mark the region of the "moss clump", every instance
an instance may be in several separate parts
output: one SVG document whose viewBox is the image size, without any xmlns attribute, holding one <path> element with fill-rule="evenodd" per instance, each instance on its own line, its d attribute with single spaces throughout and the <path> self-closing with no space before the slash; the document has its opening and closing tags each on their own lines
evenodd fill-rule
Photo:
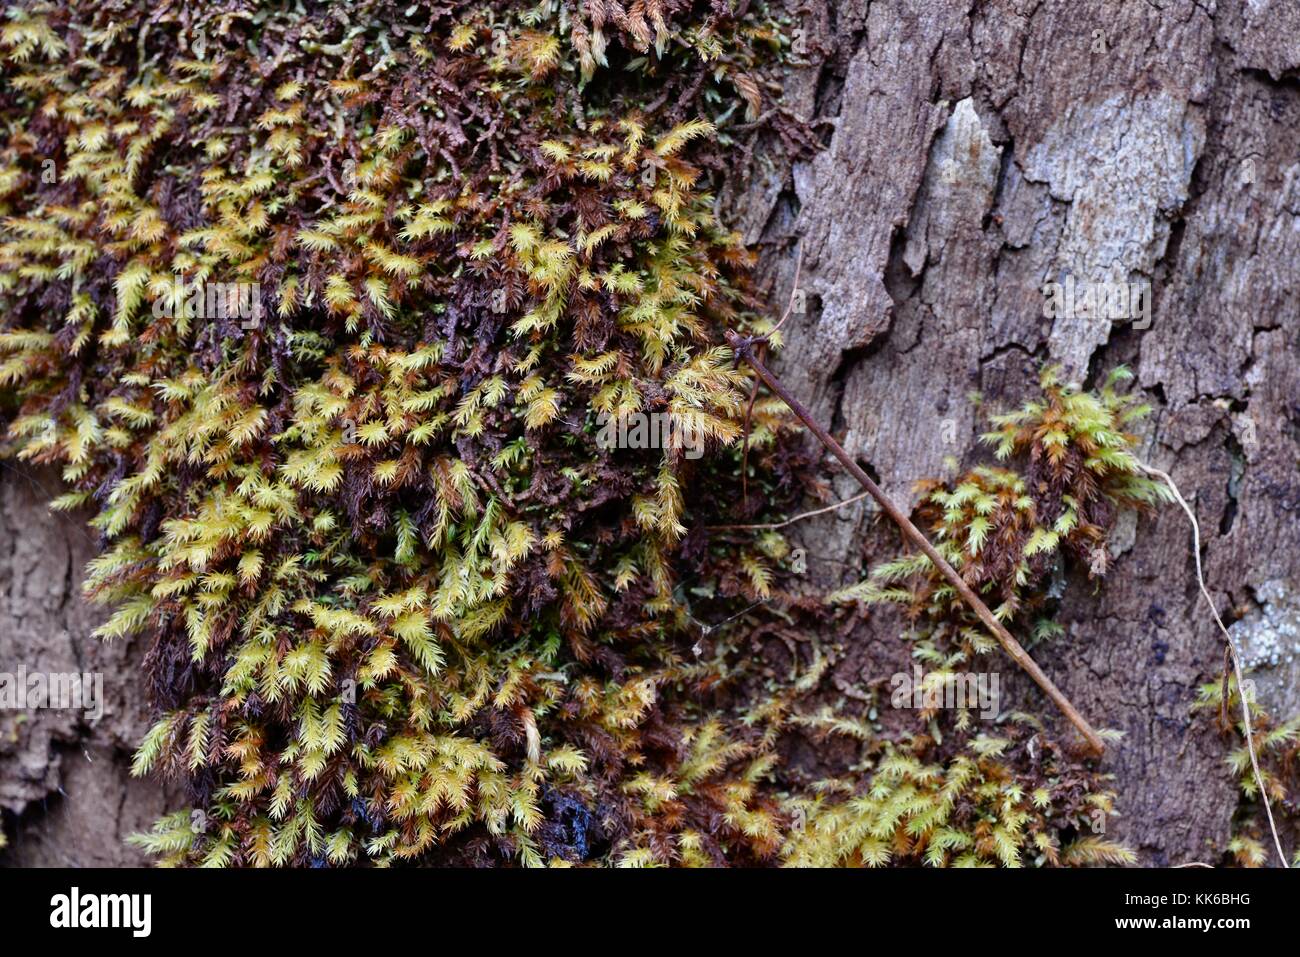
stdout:
<svg viewBox="0 0 1300 957">
<path fill-rule="evenodd" d="M 875 768 L 868 791 L 842 801 L 819 799 L 806 805 L 808 825 L 792 845 L 795 858 L 825 865 L 849 860 L 874 865 L 894 861 L 956 866 L 1118 863 L 1134 860 L 1130 850 L 1103 838 L 1114 800 L 1107 781 L 1070 749 L 1054 742 L 1034 718 L 1008 714 L 995 735 L 976 730 L 972 707 L 943 710 L 925 706 L 917 711 L 918 731 L 871 760 Z M 1057 598 L 1049 579 L 1070 559 L 1082 562 L 1089 576 L 1102 577 L 1109 564 L 1105 539 L 1120 509 L 1145 509 L 1164 499 L 1163 487 L 1143 476 L 1132 451 L 1138 440 L 1126 427 L 1146 413 L 1146 407 L 1115 389 L 1129 374 L 1118 368 L 1095 393 L 1064 384 L 1051 367 L 1041 377 L 1042 398 L 992 420 L 995 429 L 982 437 L 998 458 L 1017 467 L 978 466 L 950 483 L 925 482 L 919 515 L 931 529 L 938 550 L 1009 627 L 1027 629 L 1039 640 L 1060 633 L 1050 614 Z M 865 581 L 829 596 L 834 603 L 896 604 L 904 608 L 913 658 L 931 670 L 926 681 L 943 681 L 977 670 L 998 670 L 999 646 L 925 555 L 916 552 L 877 566 Z M 850 735 L 863 726 L 813 716 L 812 724 Z M 869 751 L 881 747 L 869 730 L 858 732 Z M 848 781 L 827 784 L 828 794 L 851 788 Z"/>
<path fill-rule="evenodd" d="M 1260 867 L 1268 863 L 1274 852 L 1273 843 L 1246 741 L 1245 728 L 1241 718 L 1241 694 L 1234 675 L 1229 674 L 1222 680 L 1201 685 L 1193 709 L 1194 713 L 1214 714 L 1220 731 L 1236 743 L 1224 760 L 1244 799 L 1234 815 L 1234 831 L 1226 849 L 1234 862 L 1244 867 Z M 1245 683 L 1252 730 L 1261 777 L 1282 835 L 1295 834 L 1297 771 L 1300 766 L 1300 714 L 1280 722 L 1257 702 L 1251 682 L 1248 678 Z M 1300 851 L 1296 851 L 1291 862 L 1292 866 L 1300 865 Z M 1291 822 L 1287 829 L 1283 822 Z"/>
<path fill-rule="evenodd" d="M 1104 780 L 1042 736 L 1042 729 L 1030 715 L 1012 714 L 1000 735 L 975 734 L 958 750 L 942 749 L 939 736 L 923 732 L 886 745 L 876 758 L 869 788 L 858 794 L 844 781 L 821 782 L 821 794 L 794 801 L 799 827 L 791 832 L 786 849 L 790 862 L 805 866 L 920 864 L 933 867 L 1072 866 L 1102 863 L 1132 863 L 1136 858 L 1127 848 L 1098 836 L 1114 807 L 1115 795 L 1104 787 Z M 1034 751 L 1030 762 L 1016 761 L 1016 751 Z"/>
<path fill-rule="evenodd" d="M 598 413 L 665 412 L 719 449 L 736 439 L 748 381 L 718 344 L 724 325 L 753 329 L 746 249 L 716 221 L 708 187 L 730 127 L 763 104 L 755 69 L 781 42 L 758 8 L 741 21 L 706 4 L 607 4 L 576 14 L 567 4 L 351 4 L 186 4 L 184 11 L 41 4 L 11 9 L 0 36 L 0 216 L 0 365 L 11 455 L 60 466 L 72 490 L 57 505 L 94 507 L 104 553 L 91 565 L 88 592 L 116 608 L 100 636 L 151 635 L 146 671 L 161 717 L 142 742 L 134 768 L 182 776 L 192 802 L 139 841 L 169 864 L 288 865 L 396 860 L 659 863 L 770 858 L 780 841 L 773 802 L 756 794 L 755 733 L 710 710 L 710 668 L 692 662 L 672 591 L 681 574 L 743 559 L 755 572 L 736 588 L 767 587 L 766 558 L 752 545 L 681 557 L 687 524 L 708 518 L 709 501 L 691 513 L 687 486 L 709 470 L 736 471 L 727 454 L 695 466 L 678 451 L 600 450 L 593 436 Z M 239 315 L 195 291 L 220 283 L 262 306 Z M 765 442 L 780 423 L 760 415 Z"/>
</svg>

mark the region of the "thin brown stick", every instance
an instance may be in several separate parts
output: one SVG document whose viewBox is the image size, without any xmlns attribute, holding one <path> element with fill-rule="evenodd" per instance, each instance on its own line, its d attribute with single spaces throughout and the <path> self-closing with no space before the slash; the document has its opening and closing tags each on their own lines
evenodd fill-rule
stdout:
<svg viewBox="0 0 1300 957">
<path fill-rule="evenodd" d="M 997 639 L 1005 651 L 1043 690 L 1079 732 L 1097 756 L 1105 752 L 1102 740 L 1086 720 L 993 614 L 979 597 L 933 546 L 926 537 L 890 499 L 831 435 L 815 421 L 808 410 L 782 385 L 753 353 L 753 341 L 728 330 L 727 339 L 739 358 L 743 359 L 770 390 L 781 398 L 804 424 L 845 467 L 907 536 L 930 560 Z"/>
</svg>

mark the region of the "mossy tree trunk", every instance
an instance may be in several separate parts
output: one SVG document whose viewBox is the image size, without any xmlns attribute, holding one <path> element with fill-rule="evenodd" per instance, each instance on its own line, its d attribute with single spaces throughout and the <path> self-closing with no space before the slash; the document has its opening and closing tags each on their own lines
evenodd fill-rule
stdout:
<svg viewBox="0 0 1300 957">
<path fill-rule="evenodd" d="M 1116 365 L 1127 363 L 1155 413 L 1144 423 L 1146 461 L 1171 473 L 1199 515 L 1209 585 L 1222 611 L 1231 611 L 1249 658 L 1278 664 L 1257 674 L 1261 704 L 1284 717 L 1300 708 L 1294 642 L 1300 569 L 1300 324 L 1294 265 L 1300 261 L 1300 8 L 1280 0 L 1151 3 L 1032 0 L 917 0 L 829 3 L 814 0 L 799 7 L 807 66 L 793 71 L 785 87 L 787 108 L 816 124 L 826 147 L 815 158 L 786 170 L 758 140 L 749 177 L 727 197 L 738 226 L 763 249 L 774 302 L 786 303 L 802 243 L 801 293 L 776 370 L 897 499 L 916 504 L 910 483 L 988 458 L 976 440 L 985 424 L 967 395 L 977 391 L 990 411 L 1005 411 L 1030 395 L 1040 366 L 1049 360 L 1086 385 Z M 1114 565 L 1096 593 L 1078 570 L 1071 574 L 1058 619 L 1068 633 L 1034 651 L 1040 663 L 1094 724 L 1126 732 L 1104 760 L 1120 795 L 1118 831 L 1148 866 L 1221 859 L 1239 801 L 1223 759 L 1229 747 L 1212 720 L 1190 713 L 1197 687 L 1223 672 L 1223 643 L 1197 593 L 1186 517 L 1173 507 L 1121 528 Z M 898 535 L 865 503 L 807 522 L 799 532 L 819 590 L 858 580 L 865 565 L 897 550 Z M 1081 282 L 1121 278 L 1153 292 L 1150 323 L 1044 317 L 1044 283 L 1069 275 Z M 830 682 L 842 694 L 907 667 L 897 621 L 876 615 L 849 638 Z M 1013 705 L 1062 724 L 1043 694 L 1017 675 Z M 847 474 L 835 482 L 840 499 L 859 491 Z"/>
<path fill-rule="evenodd" d="M 911 482 L 978 462 L 981 419 L 970 392 L 998 411 L 1024 400 L 1046 360 L 1089 384 L 1114 365 L 1129 364 L 1156 413 L 1146 422 L 1146 459 L 1173 474 L 1199 515 L 1210 589 L 1256 652 L 1284 630 L 1300 588 L 1300 322 L 1295 276 L 1300 244 L 1300 9 L 1288 0 L 1137 3 L 1126 0 L 809 0 L 794 10 L 803 60 L 786 78 L 785 108 L 816 125 L 825 149 L 790 169 L 760 130 L 745 175 L 732 178 L 725 200 L 733 223 L 762 248 L 774 303 L 790 296 L 797 245 L 803 244 L 801 303 L 775 367 L 785 381 L 875 474 L 892 497 L 915 504 Z M 1068 633 L 1034 650 L 1038 661 L 1094 724 L 1126 732 L 1104 759 L 1120 797 L 1118 832 L 1148 865 L 1220 860 L 1239 806 L 1224 762 L 1229 744 L 1211 719 L 1191 714 L 1196 687 L 1222 673 L 1223 646 L 1196 593 L 1185 517 L 1171 508 L 1122 528 L 1115 561 L 1099 591 L 1071 572 L 1059 618 Z M 156 782 L 130 783 L 127 756 L 143 725 L 142 641 L 108 648 L 88 638 L 94 615 L 79 603 L 77 582 L 94 545 L 80 526 L 43 511 L 55 475 L 5 470 L 0 480 L 0 659 L 53 670 L 103 670 L 109 710 L 93 728 L 75 715 L 44 711 L 25 723 L 0 715 L 0 804 L 6 811 L 10 864 L 135 862 L 120 837 L 152 820 L 166 802 Z M 863 504 L 805 522 L 796 533 L 810 558 L 809 589 L 823 590 L 858 580 L 867 564 L 895 551 L 898 536 Z M 1071 275 L 1082 283 L 1116 275 L 1153 289 L 1151 323 L 1044 317 L 1043 282 Z M 844 638 L 828 692 L 846 694 L 908 666 L 896 619 L 876 614 Z M 1260 681 L 1262 704 L 1283 715 L 1300 708 L 1296 674 L 1285 646 Z M 1060 723 L 1042 694 L 1007 669 L 1015 706 Z M 811 771 L 837 758 L 811 744 L 793 755 Z M 837 496 L 857 494 L 849 477 L 837 475 Z"/>
</svg>

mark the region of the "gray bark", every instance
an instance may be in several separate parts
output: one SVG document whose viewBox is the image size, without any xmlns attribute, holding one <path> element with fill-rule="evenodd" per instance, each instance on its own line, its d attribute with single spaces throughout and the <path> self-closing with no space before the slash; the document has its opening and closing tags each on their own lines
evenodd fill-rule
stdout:
<svg viewBox="0 0 1300 957">
<path fill-rule="evenodd" d="M 148 724 L 141 671 L 143 640 L 109 644 L 89 636 L 102 614 L 82 600 L 80 587 L 85 563 L 95 555 L 95 541 L 83 515 L 65 516 L 49 511 L 48 502 L 62 490 L 57 472 L 5 465 L 0 471 L 0 673 L 100 675 L 103 715 L 96 717 L 84 708 L 0 710 L 0 809 L 4 810 L 9 846 L 0 852 L 0 864 L 11 866 L 116 866 L 145 863 L 143 856 L 122 842 L 128 833 L 147 828 L 163 810 L 164 792 L 155 781 L 137 781 L 129 777 L 130 754 Z"/>
<path fill-rule="evenodd" d="M 1143 456 L 1175 477 L 1200 517 L 1208 582 L 1220 608 L 1245 617 L 1235 628 L 1260 671 L 1261 704 L 1284 717 L 1296 710 L 1297 596 L 1300 592 L 1300 328 L 1294 272 L 1300 253 L 1300 8 L 1288 0 L 1122 2 L 1033 0 L 810 0 L 795 14 L 809 53 L 786 85 L 787 108 L 829 133 L 823 152 L 786 170 L 759 148 L 751 177 L 727 199 L 748 241 L 762 243 L 773 303 L 788 301 L 798 243 L 803 243 L 802 314 L 793 318 L 776 370 L 896 498 L 914 505 L 913 480 L 952 475 L 944 457 L 979 461 L 980 413 L 965 397 L 974 390 L 999 412 L 1030 395 L 1041 363 L 1056 362 L 1083 384 L 1125 362 L 1156 411 L 1146 425 Z M 1220 674 L 1224 647 L 1195 587 L 1188 523 L 1170 507 L 1121 531 L 1120 557 L 1098 593 L 1074 580 L 1061 617 L 1069 635 L 1035 651 L 1040 664 L 1094 723 L 1126 732 L 1104 761 L 1119 791 L 1120 832 L 1147 866 L 1221 859 L 1238 798 L 1224 763 L 1225 743 L 1211 723 L 1189 713 L 1197 685 Z M 800 531 L 817 589 L 857 581 L 869 563 L 896 552 L 897 536 L 879 527 L 875 510 L 857 505 L 806 523 Z M 1105 281 L 1114 272 L 1155 292 L 1151 325 L 1044 318 L 1042 284 L 1064 276 Z M 905 667 L 906 650 L 888 616 L 874 615 L 844 646 L 832 682 L 845 693 Z M 1017 681 L 1019 704 L 1051 716 L 1051 704 L 1033 687 Z M 845 499 L 858 490 L 841 474 L 835 489 Z"/>
</svg>

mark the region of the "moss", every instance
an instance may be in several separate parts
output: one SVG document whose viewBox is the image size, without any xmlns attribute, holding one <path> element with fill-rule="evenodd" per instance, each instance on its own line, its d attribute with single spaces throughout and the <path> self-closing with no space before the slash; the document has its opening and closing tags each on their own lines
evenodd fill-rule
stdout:
<svg viewBox="0 0 1300 957">
<path fill-rule="evenodd" d="M 719 343 L 723 326 L 757 329 L 746 277 L 753 257 L 717 221 L 709 185 L 733 128 L 765 98 L 753 72 L 782 42 L 760 10 L 738 21 L 703 4 L 606 5 L 576 16 L 564 5 L 370 3 L 349 5 L 193 4 L 180 11 L 13 8 L 1 35 L 6 139 L 0 162 L 1 384 L 20 407 L 9 416 L 9 453 L 61 467 L 71 490 L 57 506 L 94 506 L 104 552 L 91 564 L 88 593 L 116 609 L 98 634 L 109 640 L 147 631 L 153 644 L 145 665 L 160 718 L 141 744 L 134 770 L 181 776 L 193 803 L 138 840 L 167 863 L 292 864 L 406 860 L 659 863 L 770 857 L 778 843 L 775 811 L 755 790 L 755 734 L 708 709 L 709 668 L 689 663 L 672 587 L 682 574 L 740 561 L 752 572 L 731 591 L 757 597 L 769 561 L 752 542 L 682 560 L 682 536 L 714 506 L 689 507 L 688 482 L 726 482 L 748 382 Z M 596 447 L 596 415 L 660 410 L 707 438 L 715 454 L 696 468 L 674 448 L 645 453 Z M 221 313 L 199 284 L 234 284 L 263 308 Z M 758 442 L 769 446 L 780 421 L 760 409 Z"/>
<path fill-rule="evenodd" d="M 1018 714 L 1005 715 L 994 735 L 977 727 L 971 707 L 944 710 L 926 706 L 917 712 L 921 728 L 899 745 L 885 744 L 867 791 L 842 801 L 820 799 L 806 806 L 808 825 L 792 845 L 795 858 L 820 864 L 909 862 L 959 866 L 1121 863 L 1134 861 L 1132 851 L 1103 837 L 1115 802 L 1108 781 L 1067 742 L 1057 743 L 1035 718 Z M 1110 566 L 1105 542 L 1121 509 L 1147 509 L 1165 498 L 1163 488 L 1143 475 L 1132 452 L 1138 439 L 1126 429 L 1148 409 L 1116 388 L 1129 374 L 1118 368 L 1095 393 L 1062 383 L 1056 370 L 1048 367 L 1041 376 L 1041 397 L 992 420 L 994 428 L 982 438 L 1009 467 L 980 465 L 950 483 L 922 482 L 923 500 L 918 511 L 942 555 L 986 601 L 1000 620 L 1043 641 L 1062 630 L 1050 618 L 1057 598 L 1050 581 L 1071 560 L 1099 580 Z M 829 596 L 834 603 L 895 604 L 904 609 L 913 657 L 940 677 L 998 669 L 1000 648 L 925 555 L 912 552 L 877 566 L 865 581 Z M 855 788 L 847 781 L 828 785 L 828 794 Z M 872 735 L 865 735 L 868 750 L 882 747 Z"/>
<path fill-rule="evenodd" d="M 1200 686 L 1192 712 L 1207 716 L 1213 715 L 1220 732 L 1234 743 L 1225 760 L 1228 771 L 1236 782 L 1243 798 L 1233 817 L 1233 833 L 1226 849 L 1233 862 L 1246 867 L 1264 866 L 1273 854 L 1273 843 L 1247 747 L 1244 723 L 1240 719 L 1242 704 L 1236 677 L 1230 674 L 1223 679 Z M 1281 721 L 1259 704 L 1252 680 L 1246 679 L 1245 685 L 1261 779 L 1270 799 L 1281 834 L 1295 834 L 1297 770 L 1300 765 L 1300 715 Z M 1291 863 L 1300 865 L 1300 853 L 1296 853 Z"/>
<path fill-rule="evenodd" d="M 89 568 L 87 593 L 112 607 L 101 637 L 148 636 L 143 672 L 158 718 L 136 753 L 135 772 L 179 777 L 190 803 L 134 839 L 167 864 L 215 866 L 434 863 L 1063 865 L 1126 861 L 1129 854 L 1097 833 L 1114 803 L 1105 778 L 1026 714 L 977 735 L 967 714 L 920 713 L 911 732 L 887 736 L 853 710 L 807 707 L 829 664 L 819 649 L 806 673 L 777 679 L 747 654 L 737 623 L 825 614 L 786 590 L 792 553 L 776 531 L 710 531 L 715 524 L 778 515 L 808 489 L 808 468 L 774 399 L 749 404 L 750 379 L 720 344 L 728 326 L 757 335 L 771 326 L 750 285 L 753 255 L 717 218 L 714 189 L 764 119 L 787 145 L 809 141 L 769 100 L 786 39 L 760 4 L 739 19 L 713 4 L 389 4 L 191 3 L 180 9 L 12 6 L 0 34 L 0 413 L 8 427 L 1 453 L 61 467 L 69 490 L 54 507 L 93 509 L 103 548 Z M 1126 423 L 1143 412 L 1108 385 L 1093 395 L 1047 375 L 1041 400 L 997 421 L 989 439 L 1008 464 L 978 468 L 951 486 L 930 485 L 921 513 L 946 555 L 1009 621 L 1052 635 L 1048 573 L 1068 559 L 1105 574 L 1105 536 L 1118 510 L 1152 505 L 1160 493 L 1134 469 Z M 835 600 L 901 603 L 912 620 L 916 658 L 958 672 L 995 647 L 922 559 L 904 555 Z M 661 413 L 709 445 L 698 463 L 680 449 L 609 449 L 596 440 L 601 415 Z M 858 764 L 810 786 L 782 766 L 788 735 L 809 730 L 855 741 Z"/>
</svg>

